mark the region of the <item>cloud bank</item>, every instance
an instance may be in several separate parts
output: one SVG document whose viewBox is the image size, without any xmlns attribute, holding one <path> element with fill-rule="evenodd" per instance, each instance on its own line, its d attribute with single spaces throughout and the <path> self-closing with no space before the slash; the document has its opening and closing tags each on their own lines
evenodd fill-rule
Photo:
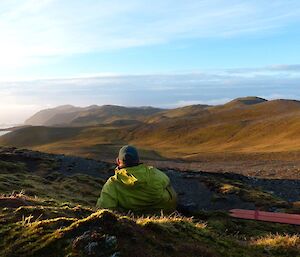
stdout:
<svg viewBox="0 0 300 257">
<path fill-rule="evenodd" d="M 155 106 L 167 108 L 199 103 L 204 104 L 220 104 L 240 96 L 258 96 L 270 99 L 279 98 L 296 99 L 300 100 L 300 65 L 282 65 L 259 68 L 215 70 L 189 73 L 130 75 L 121 75 L 94 77 L 58 79 L 0 83 L 0 123 L 20 123 L 32 113 L 41 109 L 66 104 L 81 106 L 111 104 L 130 106 Z"/>
</svg>

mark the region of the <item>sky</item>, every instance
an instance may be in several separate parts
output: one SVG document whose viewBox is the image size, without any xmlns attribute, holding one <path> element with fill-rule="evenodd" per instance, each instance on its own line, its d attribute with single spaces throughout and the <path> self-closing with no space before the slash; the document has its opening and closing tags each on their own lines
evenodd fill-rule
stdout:
<svg viewBox="0 0 300 257">
<path fill-rule="evenodd" d="M 21 123 L 38 110 L 65 104 L 84 106 L 95 104 L 116 104 L 130 106 L 155 106 L 169 108 L 198 103 L 213 104 L 220 104 L 237 97 L 254 95 L 271 99 L 279 98 L 300 99 L 300 0 L 187 0 L 183 1 L 175 0 L 153 1 L 139 0 L 84 0 L 0 0 L 0 124 L 9 123 Z"/>
</svg>

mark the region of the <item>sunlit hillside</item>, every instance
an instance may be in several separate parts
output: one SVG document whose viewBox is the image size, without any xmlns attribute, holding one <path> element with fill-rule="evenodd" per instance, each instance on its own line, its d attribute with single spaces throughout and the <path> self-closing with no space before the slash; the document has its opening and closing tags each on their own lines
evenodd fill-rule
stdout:
<svg viewBox="0 0 300 257">
<path fill-rule="evenodd" d="M 87 123 L 82 122 L 80 127 L 74 126 L 74 120 L 64 126 L 46 127 L 48 120 L 41 126 L 25 127 L 0 137 L 0 144 L 36 149 L 48 152 L 72 154 L 101 159 L 114 159 L 114 154 L 121 145 L 129 143 L 139 146 L 143 159 L 162 160 L 170 160 L 179 159 L 191 161 L 228 160 L 278 160 L 297 161 L 300 153 L 300 101 L 284 100 L 277 100 L 267 101 L 263 99 L 254 97 L 240 98 L 223 105 L 213 106 L 194 105 L 175 109 L 163 110 L 148 108 L 137 108 L 133 109 L 122 107 L 122 112 L 115 111 L 121 108 L 110 106 L 100 109 L 108 111 L 106 116 L 93 116 L 94 110 L 84 112 L 88 119 Z M 29 120 L 33 120 L 42 113 L 49 113 L 48 109 L 39 113 Z M 113 123 L 107 124 L 109 116 Z M 90 126 L 91 123 L 99 125 Z M 58 109 L 52 109 L 55 113 Z M 68 110 L 66 115 L 70 115 Z"/>
<path fill-rule="evenodd" d="M 163 111 L 163 109 L 148 107 L 126 107 L 109 105 L 103 106 L 92 105 L 85 108 L 76 107 L 69 105 L 61 106 L 56 108 L 43 110 L 37 113 L 25 121 L 25 125 L 32 125 L 55 126 L 89 126 L 103 124 L 107 124 L 112 123 L 116 121 L 121 121 L 126 122 L 135 121 L 137 122 L 147 117 L 159 112 Z"/>
</svg>

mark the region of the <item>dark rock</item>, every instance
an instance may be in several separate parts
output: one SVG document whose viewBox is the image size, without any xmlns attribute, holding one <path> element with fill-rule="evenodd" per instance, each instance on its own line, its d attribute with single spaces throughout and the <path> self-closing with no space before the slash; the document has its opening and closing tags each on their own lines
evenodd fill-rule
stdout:
<svg viewBox="0 0 300 257">
<path fill-rule="evenodd" d="M 82 234 L 82 235 L 78 237 L 73 241 L 72 248 L 72 252 L 74 256 L 82 256 L 101 257 L 114 256 L 118 256 L 116 251 L 117 247 L 117 240 L 116 236 L 103 234 L 99 231 L 87 231 Z"/>
</svg>

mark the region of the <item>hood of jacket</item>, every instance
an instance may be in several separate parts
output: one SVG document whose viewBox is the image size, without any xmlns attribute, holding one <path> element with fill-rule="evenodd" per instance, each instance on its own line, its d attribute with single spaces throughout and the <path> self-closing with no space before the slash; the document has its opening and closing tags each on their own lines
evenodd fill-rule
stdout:
<svg viewBox="0 0 300 257">
<path fill-rule="evenodd" d="M 169 182 L 169 180 L 167 176 L 161 172 L 158 173 L 156 169 L 151 166 L 148 166 L 143 164 L 139 164 L 139 165 L 131 167 L 120 168 L 116 168 L 115 172 L 115 176 L 118 182 L 121 183 L 126 186 L 131 187 L 137 187 L 141 185 L 145 186 L 145 184 L 149 185 L 162 187 L 162 188 L 167 186 Z"/>
</svg>

